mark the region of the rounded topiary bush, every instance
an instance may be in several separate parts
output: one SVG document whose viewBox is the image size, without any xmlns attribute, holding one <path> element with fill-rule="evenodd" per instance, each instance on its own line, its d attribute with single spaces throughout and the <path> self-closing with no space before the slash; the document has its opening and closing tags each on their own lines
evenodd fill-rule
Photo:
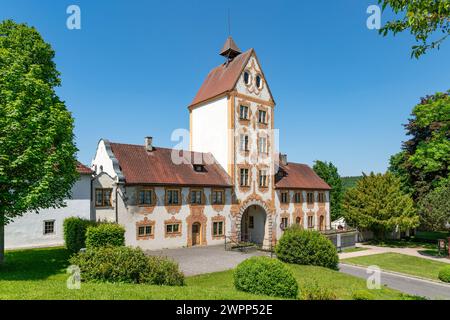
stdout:
<svg viewBox="0 0 450 320">
<path fill-rule="evenodd" d="M 117 224 L 107 223 L 102 223 L 97 226 L 89 227 L 86 232 L 86 246 L 88 249 L 101 247 L 106 246 L 125 246 L 125 229 L 121 226 Z"/>
<path fill-rule="evenodd" d="M 88 220 L 76 217 L 72 217 L 65 219 L 63 223 L 64 237 L 66 248 L 72 253 L 76 253 L 80 251 L 80 249 L 85 248 L 86 232 L 88 227 L 95 225 L 95 222 Z"/>
<path fill-rule="evenodd" d="M 450 265 L 444 267 L 439 271 L 439 275 L 438 276 L 441 281 L 448 283 L 450 283 Z"/>
<path fill-rule="evenodd" d="M 281 261 L 292 264 L 320 266 L 336 270 L 338 269 L 338 264 L 339 260 L 337 250 L 336 248 L 330 240 L 320 233 L 316 231 L 303 230 L 297 227 L 293 227 L 286 230 L 275 248 L 276 254 Z"/>
<path fill-rule="evenodd" d="M 248 259 L 239 264 L 234 273 L 234 284 L 237 290 L 255 294 L 288 298 L 297 298 L 298 294 L 298 285 L 296 280 L 289 269 L 280 261 L 266 257 L 255 257 Z"/>
<path fill-rule="evenodd" d="M 107 246 L 105 247 L 92 248 L 84 252 L 79 253 L 70 258 L 70 263 L 79 267 L 81 272 L 81 277 L 82 281 L 95 282 L 128 283 L 162 285 L 180 286 L 184 285 L 184 276 L 179 270 L 177 264 L 165 258 L 155 257 L 147 257 L 140 248 L 118 247 Z"/>
</svg>

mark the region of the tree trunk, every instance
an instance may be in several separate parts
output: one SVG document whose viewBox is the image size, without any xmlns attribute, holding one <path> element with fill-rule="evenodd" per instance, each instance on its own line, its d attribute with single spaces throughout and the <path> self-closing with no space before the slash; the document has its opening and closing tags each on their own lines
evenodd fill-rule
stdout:
<svg viewBox="0 0 450 320">
<path fill-rule="evenodd" d="M 5 242 L 4 233 L 4 214 L 2 213 L 0 213 L 0 265 L 2 265 L 4 261 L 4 246 Z"/>
</svg>

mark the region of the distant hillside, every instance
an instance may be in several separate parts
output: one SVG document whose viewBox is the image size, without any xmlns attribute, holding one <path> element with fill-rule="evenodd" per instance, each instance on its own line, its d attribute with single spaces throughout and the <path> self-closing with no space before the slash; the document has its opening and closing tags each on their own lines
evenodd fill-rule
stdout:
<svg viewBox="0 0 450 320">
<path fill-rule="evenodd" d="M 346 191 L 346 190 L 355 186 L 356 186 L 357 181 L 363 177 L 361 176 L 356 176 L 352 177 L 341 177 L 342 182 L 343 186 L 343 190 Z"/>
</svg>

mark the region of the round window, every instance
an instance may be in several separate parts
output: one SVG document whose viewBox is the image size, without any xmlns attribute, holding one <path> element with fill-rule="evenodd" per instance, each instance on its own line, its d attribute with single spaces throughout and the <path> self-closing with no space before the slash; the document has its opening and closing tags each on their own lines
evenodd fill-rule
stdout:
<svg viewBox="0 0 450 320">
<path fill-rule="evenodd" d="M 260 75 L 257 75 L 256 78 L 256 84 L 257 88 L 261 89 L 262 87 L 262 79 Z"/>
</svg>

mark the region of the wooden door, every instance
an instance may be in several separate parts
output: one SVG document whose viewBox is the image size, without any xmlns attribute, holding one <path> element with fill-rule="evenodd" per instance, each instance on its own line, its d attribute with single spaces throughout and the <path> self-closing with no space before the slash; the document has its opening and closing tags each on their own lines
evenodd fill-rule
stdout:
<svg viewBox="0 0 450 320">
<path fill-rule="evenodd" d="M 194 223 L 192 226 L 192 246 L 200 245 L 201 243 L 201 235 L 200 233 L 201 227 L 200 223 Z"/>
</svg>

